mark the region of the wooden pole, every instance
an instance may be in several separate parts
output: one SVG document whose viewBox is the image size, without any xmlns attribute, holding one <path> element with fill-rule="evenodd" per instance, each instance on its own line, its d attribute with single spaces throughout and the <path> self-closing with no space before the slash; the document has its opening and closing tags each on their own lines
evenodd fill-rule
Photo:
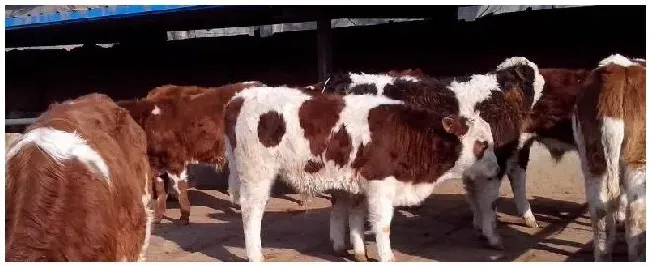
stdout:
<svg viewBox="0 0 650 266">
<path fill-rule="evenodd" d="M 318 75 L 319 81 L 324 81 L 327 75 L 331 73 L 332 66 L 331 47 L 331 19 L 328 17 L 319 17 L 317 21 L 317 40 L 318 62 Z"/>
</svg>

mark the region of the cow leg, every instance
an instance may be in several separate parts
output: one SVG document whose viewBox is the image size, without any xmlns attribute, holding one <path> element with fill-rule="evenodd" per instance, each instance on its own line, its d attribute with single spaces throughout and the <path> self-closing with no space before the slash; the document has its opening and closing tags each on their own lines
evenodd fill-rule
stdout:
<svg viewBox="0 0 650 266">
<path fill-rule="evenodd" d="M 637 168 L 627 166 L 623 166 L 623 180 L 624 190 L 628 200 L 625 225 L 626 229 L 626 240 L 628 247 L 628 259 L 631 261 L 643 261 L 643 255 L 645 234 L 645 213 L 646 209 L 645 202 L 645 182 L 646 178 L 645 171 L 645 166 Z"/>
<path fill-rule="evenodd" d="M 371 182 L 369 186 L 368 199 L 369 219 L 375 234 L 379 259 L 382 262 L 389 262 L 394 261 L 394 256 L 390 244 L 390 225 L 394 210 L 392 200 L 387 196 L 390 189 L 387 184 L 383 185 L 380 180 L 379 182 Z"/>
<path fill-rule="evenodd" d="M 240 190 L 240 203 L 244 230 L 246 251 L 249 261 L 254 262 L 260 262 L 264 260 L 261 248 L 261 222 L 266 203 L 268 199 L 275 177 L 275 173 L 258 177 L 252 177 L 243 173 L 240 183 L 239 192 Z"/>
<path fill-rule="evenodd" d="M 144 240 L 139 253 L 138 257 L 138 261 L 146 261 L 146 253 L 148 249 L 149 244 L 151 235 L 152 226 L 155 211 L 150 204 L 152 200 L 152 194 L 151 185 L 155 185 L 151 183 L 154 179 L 150 178 L 148 174 L 145 178 L 145 186 L 144 193 L 142 197 L 142 202 L 146 218 L 145 223 L 145 233 Z"/>
<path fill-rule="evenodd" d="M 627 193 L 624 192 L 626 191 L 621 191 L 621 192 L 618 203 L 618 207 L 616 217 L 617 228 L 619 224 L 625 225 L 626 221 L 625 219 L 628 206 L 628 202 Z"/>
<path fill-rule="evenodd" d="M 178 188 L 177 190 L 179 194 L 179 200 L 181 216 L 180 217 L 180 223 L 184 225 L 185 225 L 189 224 L 191 204 L 190 203 L 188 193 L 188 180 L 186 179 L 182 179 L 177 183 Z"/>
<path fill-rule="evenodd" d="M 188 186 L 187 181 L 187 168 L 184 168 L 180 175 L 178 176 L 170 173 L 169 175 L 173 182 L 173 189 L 177 192 L 181 215 L 179 221 L 180 224 L 185 225 L 189 224 L 190 212 L 190 204 L 189 199 L 187 193 Z"/>
<path fill-rule="evenodd" d="M 480 213 L 481 221 L 481 227 L 483 234 L 487 239 L 490 246 L 497 249 L 502 250 L 504 249 L 500 236 L 496 232 L 496 214 L 497 202 L 499 195 L 500 180 L 495 177 L 484 178 L 486 177 L 480 177 L 475 180 L 476 187 L 477 201 Z"/>
<path fill-rule="evenodd" d="M 618 205 L 618 198 L 620 194 L 620 151 L 623 140 L 623 123 L 614 119 L 604 118 L 600 130 L 602 135 L 600 139 L 602 146 L 591 147 L 587 150 L 581 127 L 574 115 L 572 123 L 573 123 L 574 135 L 579 153 L 583 175 L 585 180 L 585 188 L 594 238 L 594 255 L 595 261 L 612 261 L 612 250 L 616 234 L 616 208 Z M 603 173 L 594 173 L 591 168 L 590 160 L 597 160 L 605 165 Z M 598 130 L 590 128 L 586 130 Z"/>
<path fill-rule="evenodd" d="M 364 224 L 366 208 L 366 203 L 365 199 L 363 195 L 351 195 L 349 214 L 350 242 L 353 246 L 354 254 L 355 261 L 362 262 L 368 261 L 365 250 L 364 237 Z"/>
<path fill-rule="evenodd" d="M 228 148 L 228 155 L 231 159 L 228 164 L 228 194 L 233 208 L 237 209 L 237 207 L 240 203 L 240 181 L 237 167 L 235 161 L 234 154 L 230 153 L 230 148 Z"/>
<path fill-rule="evenodd" d="M 332 208 L 330 214 L 330 240 L 332 244 L 333 248 L 335 254 L 341 256 L 347 256 L 347 251 L 344 240 L 345 236 L 345 225 L 348 218 L 348 210 L 350 205 L 349 200 L 350 200 L 347 192 L 339 191 L 335 191 L 331 193 L 332 201 Z"/>
<path fill-rule="evenodd" d="M 156 192 L 157 197 L 156 200 L 155 216 L 154 221 L 156 223 L 160 223 L 164 214 L 166 211 L 167 192 L 165 188 L 165 182 L 161 176 L 157 176 L 155 179 L 154 185 Z"/>
<path fill-rule="evenodd" d="M 482 221 L 481 214 L 479 207 L 476 191 L 476 186 L 475 181 L 468 177 L 463 176 L 462 180 L 466 192 L 465 196 L 466 200 L 470 206 L 473 214 L 473 226 L 475 231 L 475 235 L 482 239 L 486 239 L 482 232 L 481 225 Z"/>
<path fill-rule="evenodd" d="M 303 207 L 308 205 L 313 199 L 314 196 L 310 193 L 302 193 L 298 196 L 300 196 L 299 203 L 299 205 Z"/>
<path fill-rule="evenodd" d="M 595 177 L 585 173 L 585 182 L 587 199 L 589 206 L 589 211 L 592 225 L 592 229 L 594 233 L 594 251 L 595 261 L 611 261 L 612 257 L 611 251 L 615 240 L 615 213 L 608 210 L 607 190 L 604 177 Z"/>
<path fill-rule="evenodd" d="M 175 184 L 171 175 L 173 175 L 171 173 L 167 172 L 163 174 L 166 176 L 166 187 L 165 187 L 167 195 L 167 198 L 173 200 L 178 200 L 178 193 L 174 188 L 173 184 Z M 171 183 L 171 187 L 170 185 Z"/>
<path fill-rule="evenodd" d="M 527 199 L 526 192 L 526 171 L 522 168 L 517 165 L 511 165 L 509 168 L 507 173 L 511 187 L 513 191 L 516 207 L 519 215 L 523 217 L 527 226 L 533 228 L 538 228 L 539 226 L 536 221 L 536 219 L 531 210 L 530 205 Z"/>
</svg>

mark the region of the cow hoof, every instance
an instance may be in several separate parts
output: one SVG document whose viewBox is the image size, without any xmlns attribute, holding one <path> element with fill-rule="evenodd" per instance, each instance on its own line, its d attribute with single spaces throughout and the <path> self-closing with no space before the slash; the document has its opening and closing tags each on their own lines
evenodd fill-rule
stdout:
<svg viewBox="0 0 650 266">
<path fill-rule="evenodd" d="M 527 217 L 523 217 L 525 222 L 526 226 L 530 228 L 539 228 L 539 226 L 537 222 L 536 221 L 535 217 L 531 215 L 532 216 Z"/>
<path fill-rule="evenodd" d="M 337 256 L 343 257 L 347 257 L 349 255 L 346 248 L 344 247 L 333 247 L 333 253 Z"/>
<path fill-rule="evenodd" d="M 257 259 L 249 259 L 249 262 L 264 262 L 265 260 L 265 259 L 264 255 L 260 255 Z"/>
<path fill-rule="evenodd" d="M 182 218 L 178 220 L 178 224 L 183 226 L 188 225 L 189 225 L 190 221 L 189 223 L 189 218 Z"/>
<path fill-rule="evenodd" d="M 475 229 L 474 232 L 476 237 L 481 240 L 487 240 L 487 239 L 483 233 L 481 229 Z"/>
<path fill-rule="evenodd" d="M 501 251 L 505 250 L 505 249 L 502 243 L 498 243 L 494 244 L 489 244 L 489 247 L 493 249 Z"/>
<path fill-rule="evenodd" d="M 380 262 L 396 262 L 395 256 L 393 255 L 392 255 L 386 260 L 380 260 Z"/>
<path fill-rule="evenodd" d="M 534 220 L 532 220 L 526 219 L 525 222 L 526 226 L 532 228 L 539 228 L 539 227 L 538 223 Z"/>
<path fill-rule="evenodd" d="M 354 260 L 357 262 L 368 262 L 368 259 L 366 255 L 364 254 L 354 254 Z"/>
</svg>

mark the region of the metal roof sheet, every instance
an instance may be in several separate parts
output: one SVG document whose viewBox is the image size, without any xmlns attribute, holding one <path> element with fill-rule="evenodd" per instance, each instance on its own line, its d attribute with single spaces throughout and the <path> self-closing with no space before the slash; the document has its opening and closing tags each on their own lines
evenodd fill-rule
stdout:
<svg viewBox="0 0 650 266">
<path fill-rule="evenodd" d="M 5 6 L 5 29 L 10 30 L 31 27 L 48 26 L 54 24 L 78 22 L 91 20 L 112 19 L 129 16 L 147 15 L 159 13 L 171 12 L 208 7 L 213 8 L 217 6 L 178 5 L 97 5 L 57 5 L 15 6 Z"/>
</svg>

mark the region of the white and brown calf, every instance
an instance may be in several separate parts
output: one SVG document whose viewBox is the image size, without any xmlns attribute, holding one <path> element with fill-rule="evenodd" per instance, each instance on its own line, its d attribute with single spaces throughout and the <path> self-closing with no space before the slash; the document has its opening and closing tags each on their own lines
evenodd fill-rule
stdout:
<svg viewBox="0 0 650 266">
<path fill-rule="evenodd" d="M 488 174 L 493 175 L 499 170 L 493 150 L 492 134 L 489 125 L 475 113 L 468 116 L 445 115 L 435 111 L 411 107 L 400 102 L 380 96 L 364 95 L 337 96 L 288 88 L 251 88 L 237 94 L 226 106 L 225 119 L 227 151 L 230 163 L 229 192 L 235 202 L 241 204 L 247 254 L 250 261 L 263 261 L 260 235 L 262 214 L 274 179 L 279 176 L 301 193 L 315 193 L 331 190 L 339 191 L 344 194 L 361 195 L 368 201 L 362 206 L 367 206 L 372 227 L 375 233 L 381 262 L 394 260 L 389 237 L 394 206 L 416 205 L 432 194 L 437 184 L 447 179 Z M 363 212 L 352 212 L 356 214 L 350 227 L 354 247 L 363 247 Z M 343 246 L 343 230 L 332 236 L 334 248 L 340 250 Z"/>
<path fill-rule="evenodd" d="M 622 203 L 625 208 L 625 224 L 629 261 L 642 261 L 645 253 L 645 186 L 646 182 L 645 159 L 645 99 L 646 95 L 645 60 L 639 59 L 632 60 L 617 54 L 600 61 L 600 66 L 594 69 L 586 81 L 584 90 L 578 95 L 572 120 L 575 138 L 579 153 L 585 182 L 586 192 L 594 235 L 594 255 L 596 261 L 612 261 L 612 247 L 615 241 L 616 212 L 619 204 L 619 198 L 623 198 Z"/>
<path fill-rule="evenodd" d="M 388 74 L 349 74 L 336 75 L 324 83 L 323 92 L 346 95 L 382 95 L 392 99 L 404 101 L 405 104 L 455 115 L 466 116 L 476 113 L 490 124 L 495 144 L 495 152 L 501 171 L 484 179 L 463 179 L 467 190 L 467 198 L 474 215 L 473 223 L 478 233 L 486 236 L 491 246 L 502 249 L 501 240 L 487 228 L 496 218 L 495 206 L 502 176 L 508 175 L 515 197 L 516 207 L 529 227 L 538 227 L 526 197 L 525 169 L 519 160 L 518 148 L 525 115 L 538 100 L 545 82 L 535 64 L 524 58 L 514 57 L 505 60 L 492 72 L 484 74 L 475 74 L 462 77 L 451 77 L 440 79 L 425 76 L 419 71 L 392 71 Z M 338 216 L 344 215 L 336 213 L 345 208 L 334 207 L 333 215 Z M 351 200 L 345 199 L 336 202 L 343 204 Z"/>
</svg>

